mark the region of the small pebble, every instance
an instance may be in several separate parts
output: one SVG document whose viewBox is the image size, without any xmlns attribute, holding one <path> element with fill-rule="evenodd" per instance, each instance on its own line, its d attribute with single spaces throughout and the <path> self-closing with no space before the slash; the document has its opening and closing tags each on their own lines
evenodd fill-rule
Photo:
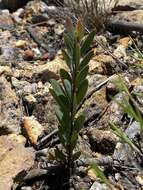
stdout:
<svg viewBox="0 0 143 190">
<path fill-rule="evenodd" d="M 26 50 L 24 53 L 24 59 L 28 61 L 33 60 L 34 56 L 34 52 L 31 50 Z"/>
</svg>

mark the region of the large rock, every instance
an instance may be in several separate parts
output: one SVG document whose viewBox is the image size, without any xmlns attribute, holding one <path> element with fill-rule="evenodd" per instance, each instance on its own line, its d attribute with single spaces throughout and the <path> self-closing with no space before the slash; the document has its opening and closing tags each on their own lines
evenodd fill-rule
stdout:
<svg viewBox="0 0 143 190">
<path fill-rule="evenodd" d="M 127 1 L 123 0 L 119 0 L 117 5 L 122 6 L 131 6 L 135 7 L 135 8 L 143 5 L 143 0 L 125 0 Z"/>
<path fill-rule="evenodd" d="M 1 15 L 0 18 L 0 28 L 5 29 L 13 28 L 14 24 L 13 21 L 10 16 L 6 15 Z"/>
<path fill-rule="evenodd" d="M 118 139 L 112 132 L 108 130 L 109 131 L 105 130 L 99 130 L 95 128 L 94 128 L 88 131 L 88 133 L 89 141 L 91 145 L 91 149 L 96 152 L 99 152 L 103 154 L 107 154 L 112 152 L 113 153 L 115 147 L 118 140 Z"/>
<path fill-rule="evenodd" d="M 0 122 L 0 131 L 2 136 L 2 132 L 7 131 L 10 133 L 18 133 L 20 132 L 20 128 L 21 110 L 19 105 L 19 101 L 14 91 L 13 89 L 12 91 L 11 85 L 6 79 L 7 78 L 3 77 L 4 76 L 0 77 Z"/>
<path fill-rule="evenodd" d="M 16 137 L 18 138 L 13 138 L 13 136 L 1 136 L 0 139 L 0 190 L 10 190 L 12 185 L 13 185 L 13 180 L 15 176 L 20 172 L 24 170 L 25 171 L 29 170 L 33 165 L 35 156 L 33 148 L 25 148 L 24 145 L 23 138 L 18 136 Z"/>
</svg>

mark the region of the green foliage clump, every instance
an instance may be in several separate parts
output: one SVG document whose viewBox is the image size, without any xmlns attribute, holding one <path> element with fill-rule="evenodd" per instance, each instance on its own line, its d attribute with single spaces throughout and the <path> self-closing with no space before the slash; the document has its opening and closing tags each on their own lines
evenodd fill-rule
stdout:
<svg viewBox="0 0 143 190">
<path fill-rule="evenodd" d="M 86 94 L 88 87 L 88 82 L 87 78 L 89 68 L 88 64 L 93 55 L 93 52 L 90 47 L 92 42 L 94 38 L 95 32 L 91 32 L 88 36 L 84 38 L 84 28 L 79 20 L 77 24 L 75 29 L 70 19 L 67 19 L 67 31 L 64 36 L 64 40 L 66 48 L 66 50 L 63 50 L 63 56 L 66 63 L 68 67 L 68 71 L 64 69 L 60 69 L 60 74 L 61 82 L 58 82 L 52 78 L 51 82 L 52 88 L 50 91 L 57 103 L 56 114 L 59 124 L 58 136 L 63 147 L 63 150 L 60 150 L 57 146 L 55 153 L 56 159 L 60 161 L 64 164 L 67 169 L 71 169 L 75 160 L 80 156 L 80 152 L 76 152 L 74 151 L 77 144 L 78 136 L 80 131 L 83 126 L 85 118 L 84 113 L 77 114 L 79 106 L 84 98 Z"/>
</svg>

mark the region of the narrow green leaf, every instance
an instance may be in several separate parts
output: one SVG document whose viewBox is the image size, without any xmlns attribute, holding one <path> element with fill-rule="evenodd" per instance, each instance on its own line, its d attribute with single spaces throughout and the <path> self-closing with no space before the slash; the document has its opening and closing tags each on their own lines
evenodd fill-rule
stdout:
<svg viewBox="0 0 143 190">
<path fill-rule="evenodd" d="M 77 41 L 74 42 L 73 56 L 73 63 L 72 64 L 76 66 L 74 67 L 78 67 L 78 66 L 80 62 L 80 47 Z"/>
<path fill-rule="evenodd" d="M 71 83 L 70 84 L 69 80 L 66 79 L 62 82 L 64 82 L 65 89 L 67 94 L 71 101 L 72 90 Z"/>
<path fill-rule="evenodd" d="M 119 91 L 123 91 L 127 93 L 128 95 L 129 93 L 127 86 L 124 81 L 120 75 L 119 74 L 116 80 L 114 80 L 114 83 Z"/>
<path fill-rule="evenodd" d="M 92 31 L 87 37 L 84 42 L 81 48 L 81 55 L 84 56 L 90 48 L 91 45 L 93 41 L 95 35 L 95 31 Z"/>
<path fill-rule="evenodd" d="M 78 138 L 78 134 L 74 129 L 72 132 L 71 141 L 70 139 L 71 150 L 73 150 L 76 146 Z"/>
<path fill-rule="evenodd" d="M 82 101 L 87 91 L 88 87 L 88 80 L 86 79 L 83 81 L 82 81 L 78 88 L 77 95 L 76 94 L 77 105 Z"/>
<path fill-rule="evenodd" d="M 67 112 L 64 112 L 59 108 L 57 106 L 56 111 L 56 115 L 60 125 L 62 126 L 63 130 L 66 130 L 66 128 L 70 128 L 70 121 L 69 123 L 70 119 L 70 115 L 69 114 L 71 113 Z"/>
<path fill-rule="evenodd" d="M 68 67 L 71 68 L 71 59 L 67 52 L 64 50 L 62 50 L 62 54 L 64 58 L 64 60 L 65 60 Z"/>
<path fill-rule="evenodd" d="M 135 151 L 139 153 L 140 153 L 140 151 L 137 147 L 130 139 L 126 134 L 126 133 L 122 131 L 123 130 L 119 128 L 114 125 L 116 124 L 110 123 L 110 126 L 112 130 L 114 133 L 115 134 L 125 143 L 126 143 Z"/>
<path fill-rule="evenodd" d="M 60 140 L 64 145 L 65 146 L 70 142 L 71 128 L 71 121 L 70 123 L 71 119 L 70 112 L 68 111 L 69 112 L 64 112 L 64 113 L 59 109 L 57 107 L 56 111 L 56 115 L 58 119 L 60 125 L 59 129 L 59 133 L 58 133 Z"/>
<path fill-rule="evenodd" d="M 74 123 L 74 129 L 78 132 L 82 129 L 84 124 L 85 118 L 85 117 L 82 113 L 81 115 L 77 117 Z"/>
<path fill-rule="evenodd" d="M 60 85 L 55 79 L 51 79 L 51 81 L 50 79 L 51 85 L 53 89 L 57 96 L 64 95 L 64 93 L 63 89 Z"/>
<path fill-rule="evenodd" d="M 78 73 L 76 83 L 77 81 L 77 85 L 78 85 L 86 78 L 88 74 L 89 66 L 87 65 Z"/>
<path fill-rule="evenodd" d="M 64 69 L 60 69 L 60 73 L 61 79 L 64 79 L 62 80 L 66 79 L 71 82 L 71 77 L 68 72 Z"/>
<path fill-rule="evenodd" d="M 63 112 L 58 108 L 60 107 L 56 107 L 56 115 L 60 125 L 63 126 L 64 126 L 63 119 Z"/>
<path fill-rule="evenodd" d="M 70 104 L 68 98 L 64 95 L 57 95 L 53 89 L 49 89 L 50 91 L 50 92 L 57 103 L 60 107 L 63 113 L 64 112 L 69 112 L 70 107 L 69 106 Z"/>
<path fill-rule="evenodd" d="M 79 66 L 79 69 L 81 69 L 85 66 L 87 65 L 94 55 L 94 52 L 92 50 L 88 52 L 84 57 Z"/>
<path fill-rule="evenodd" d="M 73 50 L 74 47 L 73 42 L 73 41 L 72 37 L 67 34 L 64 34 L 64 42 L 69 53 L 71 54 Z"/>
</svg>

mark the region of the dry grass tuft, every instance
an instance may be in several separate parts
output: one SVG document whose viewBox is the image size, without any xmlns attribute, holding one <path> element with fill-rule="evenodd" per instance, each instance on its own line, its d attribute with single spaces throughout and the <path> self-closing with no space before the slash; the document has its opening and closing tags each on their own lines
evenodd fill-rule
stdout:
<svg viewBox="0 0 143 190">
<path fill-rule="evenodd" d="M 105 25 L 108 21 L 111 11 L 112 8 L 116 6 L 119 0 L 67 0 L 68 2 L 68 4 L 72 9 L 76 16 L 82 18 L 82 19 L 84 23 L 89 29 L 92 28 L 96 29 L 97 31 L 101 31 L 99 30 L 104 29 Z"/>
</svg>

